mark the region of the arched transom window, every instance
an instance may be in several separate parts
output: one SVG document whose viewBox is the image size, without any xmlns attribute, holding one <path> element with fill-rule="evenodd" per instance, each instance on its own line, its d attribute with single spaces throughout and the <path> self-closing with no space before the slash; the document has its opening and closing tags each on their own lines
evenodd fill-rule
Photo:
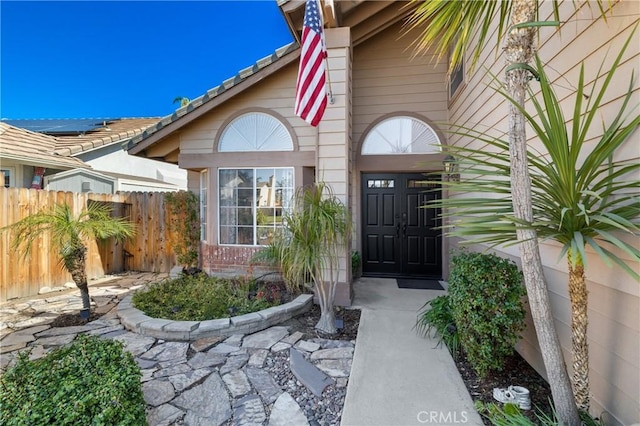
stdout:
<svg viewBox="0 0 640 426">
<path fill-rule="evenodd" d="M 293 151 L 293 142 L 290 134 L 282 123 L 268 114 L 256 112 L 251 112 L 240 116 L 231 121 L 224 130 L 220 138 L 218 149 L 219 152 L 240 152 L 263 151 Z"/>
<path fill-rule="evenodd" d="M 415 118 L 406 116 L 399 116 L 386 119 L 377 124 L 367 135 L 363 143 L 361 151 L 361 155 L 378 155 L 419 154 L 436 153 L 441 151 L 439 146 L 440 140 L 434 130 L 427 124 Z"/>
</svg>

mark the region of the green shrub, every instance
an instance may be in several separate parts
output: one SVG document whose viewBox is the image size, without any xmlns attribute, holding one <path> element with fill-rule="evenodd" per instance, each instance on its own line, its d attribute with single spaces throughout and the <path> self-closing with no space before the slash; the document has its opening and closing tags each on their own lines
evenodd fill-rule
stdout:
<svg viewBox="0 0 640 426">
<path fill-rule="evenodd" d="M 233 279 L 210 277 L 205 274 L 200 274 L 193 276 L 184 274 L 175 279 L 166 280 L 135 293 L 133 297 L 133 305 L 151 317 L 184 321 L 200 321 L 239 315 L 258 311 L 273 306 L 281 304 L 288 296 L 277 283 L 260 283 L 253 279 L 240 277 Z"/>
<path fill-rule="evenodd" d="M 64 425 L 146 425 L 145 405 L 141 388 L 141 373 L 131 354 L 124 351 L 121 342 L 80 335 L 72 344 L 58 349 L 38 360 L 30 361 L 25 354 L 21 355 L 16 365 L 5 373 L 0 379 L 1 392 L 0 397 L 0 425 L 44 425 L 49 424 Z"/>
<path fill-rule="evenodd" d="M 444 343 L 447 347 L 454 358 L 457 358 L 460 348 L 459 335 L 454 320 L 450 302 L 450 296 L 444 294 L 426 302 L 419 312 L 415 327 L 421 335 L 426 336 L 433 330 L 439 337 L 439 343 Z"/>
<path fill-rule="evenodd" d="M 199 197 L 190 191 L 179 191 L 165 193 L 165 199 L 170 215 L 171 240 L 178 263 L 187 269 L 197 266 L 199 252 L 200 238 Z"/>
<path fill-rule="evenodd" d="M 505 358 L 513 353 L 514 347 L 524 326 L 525 311 L 522 298 L 526 293 L 523 283 L 523 278 L 515 263 L 492 254 L 476 253 L 461 251 L 452 257 L 452 266 L 449 279 L 449 292 L 454 321 L 458 329 L 461 345 L 469 361 L 478 375 L 483 378 L 491 371 L 498 371 L 502 369 Z"/>
</svg>

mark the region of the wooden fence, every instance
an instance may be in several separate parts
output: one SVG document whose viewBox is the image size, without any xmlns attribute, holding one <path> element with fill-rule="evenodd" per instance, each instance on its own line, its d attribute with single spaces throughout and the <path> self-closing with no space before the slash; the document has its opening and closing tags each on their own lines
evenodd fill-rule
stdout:
<svg viewBox="0 0 640 426">
<path fill-rule="evenodd" d="M 164 193 L 156 192 L 137 192 L 113 194 L 75 193 L 18 188 L 0 188 L 0 228 L 10 225 L 29 215 L 50 207 L 58 203 L 68 203 L 75 213 L 80 213 L 90 200 L 108 203 L 113 207 L 113 215 L 127 218 L 135 224 L 136 234 L 133 239 L 118 243 L 112 239 L 101 242 L 93 242 L 88 243 L 87 264 L 87 274 L 89 280 L 126 270 L 160 272 L 168 272 L 176 263 L 171 244 L 171 237 L 169 228 L 170 218 L 164 202 Z M 73 280 L 60 264 L 57 252 L 50 244 L 50 236 L 44 235 L 35 241 L 30 256 L 26 258 L 10 248 L 11 232 L 1 232 L 0 237 L 0 302 L 37 294 L 42 287 L 57 287 Z"/>
</svg>

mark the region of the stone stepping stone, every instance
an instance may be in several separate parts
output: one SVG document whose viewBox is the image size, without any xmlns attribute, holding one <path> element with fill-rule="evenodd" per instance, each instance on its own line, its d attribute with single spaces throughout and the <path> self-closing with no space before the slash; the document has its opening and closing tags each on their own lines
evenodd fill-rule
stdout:
<svg viewBox="0 0 640 426">
<path fill-rule="evenodd" d="M 90 331 L 96 329 L 105 327 L 101 324 L 90 323 L 81 326 L 59 327 L 51 328 L 38 333 L 37 338 L 46 337 L 57 336 L 69 334 L 76 334 Z"/>
<path fill-rule="evenodd" d="M 130 332 L 126 332 L 122 334 L 112 335 L 105 335 L 102 337 L 107 337 L 120 342 L 124 343 L 124 348 L 134 356 L 137 356 L 148 351 L 151 347 L 156 341 L 156 339 L 151 337 L 145 336 Z M 121 333 L 117 331 L 113 333 Z"/>
<path fill-rule="evenodd" d="M 171 383 L 165 380 L 153 380 L 143 383 L 142 388 L 145 402 L 149 405 L 156 407 L 161 405 L 173 399 L 175 395 L 175 391 Z"/>
<path fill-rule="evenodd" d="M 290 368 L 295 377 L 315 395 L 321 397 L 322 393 L 326 387 L 334 383 L 334 380 L 333 380 L 311 363 L 304 359 L 303 354 L 292 348 L 290 351 Z"/>
<path fill-rule="evenodd" d="M 17 332 L 13 332 L 15 333 L 10 334 L 1 341 L 2 346 L 13 346 L 21 344 L 25 344 L 36 340 L 33 334 L 29 333 Z"/>
<path fill-rule="evenodd" d="M 156 378 L 166 377 L 180 374 L 184 374 L 188 372 L 193 371 L 186 363 L 182 363 L 176 365 L 165 368 L 158 369 L 154 375 L 155 379 Z"/>
<path fill-rule="evenodd" d="M 227 344 L 240 347 L 239 346 L 241 345 L 244 335 L 245 334 L 234 334 L 226 339 L 225 341 L 224 339 L 224 343 Z"/>
<path fill-rule="evenodd" d="M 242 355 L 229 356 L 226 362 L 220 369 L 220 374 L 225 374 L 230 372 L 234 370 L 238 370 L 244 366 L 248 362 L 249 358 L 249 354 L 240 354 Z"/>
<path fill-rule="evenodd" d="M 354 348 L 350 347 L 343 347 L 339 348 L 323 349 L 313 352 L 310 357 L 312 361 L 316 360 L 325 359 L 353 359 Z"/>
<path fill-rule="evenodd" d="M 55 320 L 58 315 L 54 313 L 44 313 L 37 316 L 15 322 L 15 323 L 11 324 L 12 327 L 18 329 L 34 326 L 38 325 L 49 324 Z"/>
<path fill-rule="evenodd" d="M 352 359 L 323 359 L 316 364 L 317 368 L 321 370 L 330 376 L 335 378 L 340 377 L 348 377 L 351 369 Z"/>
<path fill-rule="evenodd" d="M 335 340 L 320 338 L 313 338 L 308 340 L 315 343 L 320 345 L 322 349 L 327 349 L 343 347 L 354 347 L 354 345 L 351 341 L 341 340 Z"/>
<path fill-rule="evenodd" d="M 215 371 L 201 384 L 190 389 L 182 393 L 172 401 L 172 404 L 188 412 L 184 420 L 186 425 L 219 425 L 230 419 L 232 414 L 230 400 L 226 389 L 219 375 Z"/>
<path fill-rule="evenodd" d="M 33 337 L 33 335 L 41 332 L 52 327 L 49 325 L 38 325 L 34 327 L 25 328 L 3 336 L 0 341 L 4 345 L 12 345 L 18 343 L 35 341 L 35 337 L 31 340 L 26 340 L 22 337 L 29 336 Z"/>
<path fill-rule="evenodd" d="M 277 397 L 283 392 L 279 385 L 275 381 L 269 373 L 262 369 L 251 367 L 247 367 L 245 370 L 247 376 L 250 382 L 265 402 L 270 404 L 276 401 Z"/>
<path fill-rule="evenodd" d="M 149 425 L 160 426 L 168 426 L 173 424 L 182 418 L 185 414 L 183 411 L 169 404 L 164 404 L 150 410 L 147 415 L 147 421 Z"/>
<path fill-rule="evenodd" d="M 226 363 L 227 355 L 213 352 L 199 352 L 194 355 L 188 362 L 188 364 L 191 368 L 196 369 L 207 367 L 218 366 Z"/>
<path fill-rule="evenodd" d="M 168 342 L 157 345 L 148 351 L 140 355 L 140 358 L 156 360 L 160 362 L 178 359 L 186 357 L 189 343 L 185 342 Z"/>
<path fill-rule="evenodd" d="M 235 352 L 239 350 L 239 346 L 229 345 L 225 343 L 221 343 L 208 351 L 222 354 L 229 354 Z"/>
<path fill-rule="evenodd" d="M 313 352 L 319 350 L 321 346 L 317 343 L 312 342 L 304 340 L 300 340 L 295 346 L 296 349 L 302 350 L 308 352 Z"/>
<path fill-rule="evenodd" d="M 264 349 L 257 349 L 251 355 L 248 362 L 248 366 L 261 368 L 263 367 L 269 352 L 268 350 Z"/>
<path fill-rule="evenodd" d="M 234 407 L 234 425 L 243 426 L 262 426 L 266 418 L 264 407 L 259 396 L 254 394 L 255 395 L 248 395 L 237 401 Z"/>
<path fill-rule="evenodd" d="M 291 425 L 302 426 L 308 426 L 309 422 L 299 406 L 290 394 L 285 392 L 279 396 L 272 408 L 268 425 L 271 426 L 287 426 Z"/>
<path fill-rule="evenodd" d="M 279 342 L 277 343 L 271 347 L 271 351 L 274 352 L 280 352 L 287 349 L 291 348 L 291 345 L 287 343 L 281 342 Z"/>
<path fill-rule="evenodd" d="M 241 370 L 236 370 L 225 374 L 222 378 L 232 396 L 235 398 L 248 394 L 251 390 L 251 386 L 249 382 L 245 373 Z"/>
<path fill-rule="evenodd" d="M 41 345 L 45 348 L 53 346 L 59 346 L 66 345 L 72 342 L 78 334 L 65 334 L 63 335 L 59 335 L 50 337 L 42 338 L 37 338 L 37 345 Z"/>
<path fill-rule="evenodd" d="M 199 339 L 191 343 L 191 347 L 194 351 L 199 352 L 207 351 L 209 349 L 213 346 L 221 341 L 223 337 L 217 336 L 209 337 Z"/>
<path fill-rule="evenodd" d="M 27 342 L 24 342 L 13 345 L 7 346 L 4 345 L 0 346 L 0 354 L 4 354 L 19 350 L 25 348 L 27 344 Z M 0 357 L 3 358 L 7 358 L 5 357 Z"/>
<path fill-rule="evenodd" d="M 291 335 L 286 337 L 281 340 L 282 343 L 286 343 L 292 346 L 304 337 L 304 333 L 297 331 Z"/>
<path fill-rule="evenodd" d="M 269 349 L 283 338 L 289 334 L 287 327 L 275 326 L 259 332 L 246 336 L 243 341 L 242 347 L 251 348 L 256 348 Z"/>
<path fill-rule="evenodd" d="M 154 379 L 153 375 L 157 370 L 157 368 L 153 368 L 149 369 L 142 369 L 140 370 L 142 374 L 141 379 L 140 378 L 141 383 L 144 383 Z"/>
<path fill-rule="evenodd" d="M 205 368 L 195 370 L 190 370 L 184 373 L 170 376 L 168 378 L 177 392 L 181 392 L 198 382 L 210 374 L 212 370 Z"/>
<path fill-rule="evenodd" d="M 91 335 L 98 336 L 110 333 L 121 330 L 124 330 L 124 326 L 120 325 L 115 325 L 111 326 L 92 330 L 86 333 L 87 335 Z"/>
</svg>

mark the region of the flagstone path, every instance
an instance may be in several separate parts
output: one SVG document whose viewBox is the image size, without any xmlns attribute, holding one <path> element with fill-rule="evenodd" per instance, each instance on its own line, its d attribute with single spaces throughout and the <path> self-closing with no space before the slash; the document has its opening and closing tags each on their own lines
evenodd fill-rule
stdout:
<svg viewBox="0 0 640 426">
<path fill-rule="evenodd" d="M 150 425 L 333 425 L 339 424 L 354 351 L 354 341 L 320 339 L 277 325 L 253 334 L 203 338 L 192 342 L 173 342 L 136 334 L 124 328 L 116 313 L 117 303 L 131 291 L 165 277 L 157 274 L 140 273 L 123 276 L 89 289 L 95 304 L 94 310 L 105 314 L 98 319 L 81 326 L 51 327 L 51 323 L 60 314 L 79 310 L 81 306 L 79 291 L 67 291 L 62 294 L 53 293 L 36 299 L 0 305 L 0 370 L 4 371 L 13 365 L 19 352 L 28 351 L 31 359 L 39 358 L 59 346 L 69 344 L 79 334 L 83 333 L 120 341 L 134 357 L 142 372 L 141 382 L 147 409 L 147 419 Z"/>
</svg>

